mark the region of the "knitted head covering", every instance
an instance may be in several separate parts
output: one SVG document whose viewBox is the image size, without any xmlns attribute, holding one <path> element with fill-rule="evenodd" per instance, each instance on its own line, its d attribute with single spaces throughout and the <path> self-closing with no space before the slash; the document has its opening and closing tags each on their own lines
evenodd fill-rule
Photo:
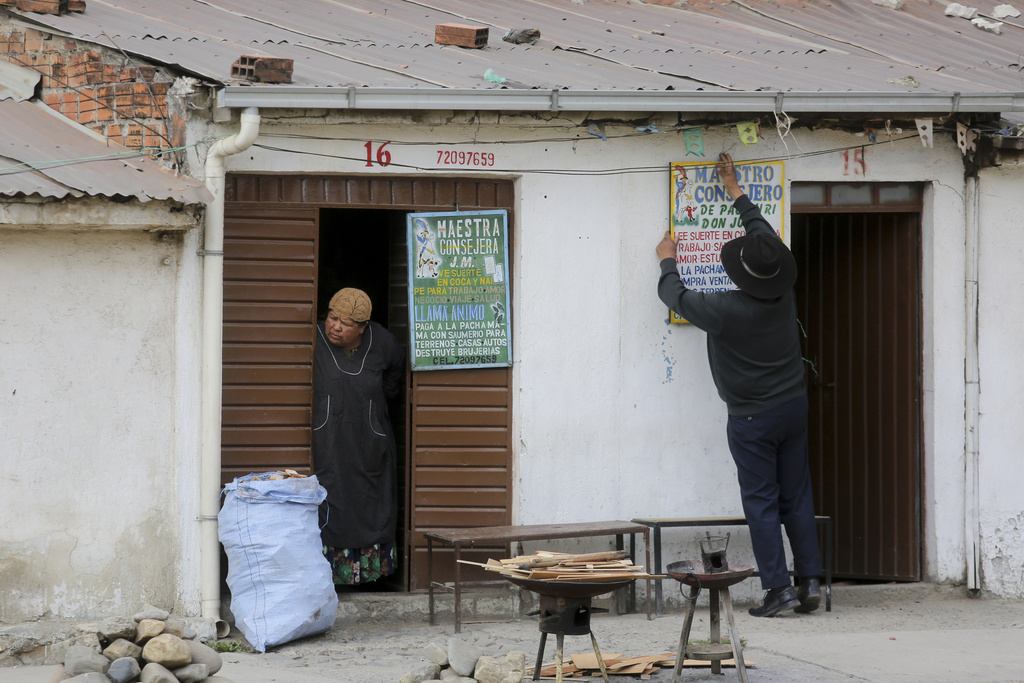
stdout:
<svg viewBox="0 0 1024 683">
<path fill-rule="evenodd" d="M 333 296 L 329 304 L 329 309 L 339 317 L 348 318 L 356 322 L 367 322 L 370 318 L 372 307 L 371 302 L 366 293 L 361 290 L 353 288 L 343 288 Z"/>
</svg>

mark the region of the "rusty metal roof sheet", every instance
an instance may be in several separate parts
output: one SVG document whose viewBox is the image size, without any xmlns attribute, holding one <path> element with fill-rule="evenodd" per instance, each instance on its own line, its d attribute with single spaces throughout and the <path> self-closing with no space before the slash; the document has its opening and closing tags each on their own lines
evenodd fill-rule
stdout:
<svg viewBox="0 0 1024 683">
<path fill-rule="evenodd" d="M 5 123 L 0 129 L 0 196 L 34 196 L 59 199 L 69 197 L 97 196 L 110 197 L 134 197 L 144 202 L 151 200 L 173 200 L 184 204 L 203 203 L 211 200 L 212 196 L 203 184 L 193 179 L 176 175 L 162 167 L 158 162 L 118 144 L 101 140 L 62 118 L 47 107 L 27 101 L 0 100 L 0 119 Z"/>
<path fill-rule="evenodd" d="M 278 0 L 87 0 L 87 11 L 60 16 L 22 14 L 22 21 L 183 69 L 215 83 L 232 85 L 231 65 L 242 53 L 294 58 L 294 85 L 369 88 L 535 89 L 571 91 L 836 92 L 911 93 L 1018 93 L 1024 110 L 1023 20 L 1008 19 L 999 34 L 983 31 L 964 19 L 944 16 L 945 3 L 935 0 L 906 0 L 899 11 L 878 6 L 867 0 L 737 0 L 729 3 L 699 2 L 682 7 L 619 0 L 522 0 L 482 3 L 477 0 L 313 0 L 285 3 Z M 481 50 L 434 44 L 434 25 L 449 22 L 490 26 L 489 44 Z M 542 37 L 535 45 L 512 45 L 500 37 L 514 28 L 539 28 Z M 972 4 L 991 17 L 996 0 Z M 502 83 L 484 79 L 488 72 L 506 80 Z"/>
</svg>

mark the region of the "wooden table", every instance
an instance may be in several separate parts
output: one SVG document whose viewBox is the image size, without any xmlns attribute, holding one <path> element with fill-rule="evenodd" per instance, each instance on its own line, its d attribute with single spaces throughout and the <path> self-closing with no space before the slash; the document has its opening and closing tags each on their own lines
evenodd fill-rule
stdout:
<svg viewBox="0 0 1024 683">
<path fill-rule="evenodd" d="M 747 526 L 746 518 L 739 516 L 726 516 L 721 517 L 657 518 L 633 518 L 633 522 L 646 525 L 654 530 L 654 561 L 653 570 L 648 568 L 649 574 L 662 574 L 662 552 L 661 529 L 671 527 L 707 527 L 730 526 Z M 831 612 L 832 564 L 832 532 L 831 517 L 819 514 L 815 519 L 817 525 L 824 528 L 824 543 L 825 551 L 823 568 L 825 576 L 826 611 Z M 663 596 L 662 579 L 656 582 L 656 613 L 661 614 L 663 610 Z M 755 570 L 753 576 L 760 576 Z"/>
<path fill-rule="evenodd" d="M 643 534 L 646 555 L 645 570 L 650 574 L 650 527 L 640 523 L 621 521 L 604 521 L 577 523 L 501 526 L 466 528 L 440 528 L 425 532 L 424 536 L 427 541 L 430 625 L 435 625 L 434 587 L 454 591 L 455 633 L 461 633 L 461 599 L 463 584 L 461 576 L 461 554 L 464 547 L 501 543 L 507 545 L 513 542 L 616 535 L 616 549 L 624 550 L 623 535 L 630 534 L 630 551 L 635 563 L 635 546 L 636 534 Z M 451 588 L 445 584 L 435 583 L 433 579 L 433 545 L 435 541 L 444 545 L 452 546 L 454 550 L 454 582 Z M 652 620 L 651 580 L 647 578 L 647 617 Z M 635 591 L 634 587 L 630 609 L 635 612 Z"/>
</svg>

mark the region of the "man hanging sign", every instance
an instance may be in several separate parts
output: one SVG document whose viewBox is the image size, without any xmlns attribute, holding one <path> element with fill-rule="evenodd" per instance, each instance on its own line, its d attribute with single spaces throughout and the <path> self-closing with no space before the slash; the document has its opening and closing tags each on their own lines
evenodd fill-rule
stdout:
<svg viewBox="0 0 1024 683">
<path fill-rule="evenodd" d="M 507 212 L 503 210 L 463 212 L 413 213 L 408 215 L 411 353 L 413 370 L 508 366 L 512 361 L 509 313 Z"/>
<path fill-rule="evenodd" d="M 671 200 L 671 232 L 677 244 L 676 262 L 682 282 L 687 288 L 704 292 L 723 291 L 737 289 L 725 272 L 720 260 L 721 247 L 725 242 L 746 234 L 731 201 L 725 192 L 714 165 L 703 162 L 675 162 L 670 164 Z M 784 165 L 782 161 L 770 162 L 736 163 L 735 167 L 740 184 L 747 195 L 759 207 L 785 243 Z M 670 311 L 671 321 L 677 323 L 688 322 Z"/>
</svg>

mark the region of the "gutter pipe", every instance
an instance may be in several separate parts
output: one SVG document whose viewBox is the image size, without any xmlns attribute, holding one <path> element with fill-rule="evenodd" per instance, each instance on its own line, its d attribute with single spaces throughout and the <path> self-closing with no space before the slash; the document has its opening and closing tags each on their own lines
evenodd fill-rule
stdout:
<svg viewBox="0 0 1024 683">
<path fill-rule="evenodd" d="M 1024 111 L 1024 92 L 925 93 L 877 92 L 760 91 L 756 92 L 720 91 L 547 90 L 446 88 L 322 87 L 279 85 L 271 88 L 255 88 L 247 86 L 225 86 L 217 91 L 217 106 L 221 108 L 249 107 L 295 109 L 449 110 L 560 111 L 627 111 L 722 112 L 831 113 L 844 114 L 868 111 L 943 117 L 959 113 L 998 113 Z"/>
<path fill-rule="evenodd" d="M 979 309 L 978 283 L 980 230 L 979 219 L 979 189 L 977 176 L 968 176 L 966 185 L 965 294 L 965 430 L 965 478 L 964 487 L 966 582 L 969 591 L 979 591 L 981 587 L 980 570 L 981 543 L 980 532 L 979 446 L 980 394 L 979 325 L 978 321 Z"/>
<path fill-rule="evenodd" d="M 228 625 L 220 617 L 220 547 L 217 521 L 220 507 L 221 469 L 222 354 L 223 332 L 223 264 L 225 181 L 226 172 L 225 157 L 244 151 L 253 143 L 258 135 L 260 121 L 259 110 L 251 106 L 242 112 L 238 134 L 218 141 L 209 152 L 205 164 L 205 182 L 214 199 L 207 204 L 204 247 L 200 254 L 203 258 L 202 347 L 202 443 L 200 499 L 201 545 L 201 598 L 202 618 L 215 620 L 218 638 L 228 635 Z"/>
</svg>

